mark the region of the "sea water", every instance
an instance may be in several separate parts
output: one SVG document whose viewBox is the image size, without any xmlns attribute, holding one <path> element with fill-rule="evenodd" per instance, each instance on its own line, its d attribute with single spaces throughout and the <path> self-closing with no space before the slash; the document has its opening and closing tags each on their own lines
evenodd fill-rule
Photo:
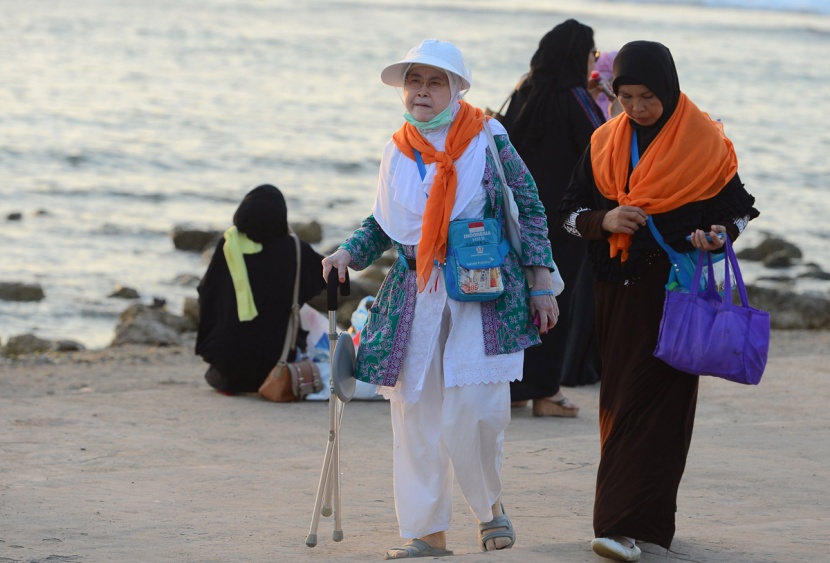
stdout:
<svg viewBox="0 0 830 563">
<path fill-rule="evenodd" d="M 72 338 L 92 348 L 107 346 L 125 301 L 107 297 L 119 283 L 139 290 L 144 301 L 162 297 L 174 313 L 197 291 L 181 277 L 201 277 L 207 265 L 203 255 L 175 250 L 169 233 L 176 225 L 224 231 L 244 193 L 263 182 L 277 185 L 287 197 L 290 222 L 317 220 L 324 225 L 324 240 L 315 247 L 324 254 L 352 231 L 372 207 L 381 148 L 402 122 L 403 106 L 397 91 L 380 83 L 379 71 L 424 38 L 435 37 L 457 43 L 473 70 L 473 86 L 466 99 L 478 107 L 498 107 L 526 68 L 541 36 L 569 16 L 594 27 L 597 48 L 610 51 L 635 38 L 662 41 L 674 52 L 682 89 L 703 109 L 722 121 L 738 152 L 740 174 L 762 213 L 738 243 L 739 247 L 757 243 L 765 232 L 780 235 L 801 246 L 807 259 L 830 271 L 828 92 L 830 88 L 830 1 L 647 2 L 518 0 L 325 1 L 247 0 L 40 0 L 36 2 L 0 1 L 0 282 L 40 283 L 47 297 L 36 303 L 0 302 L 0 339 L 27 332 L 46 338 Z"/>
</svg>

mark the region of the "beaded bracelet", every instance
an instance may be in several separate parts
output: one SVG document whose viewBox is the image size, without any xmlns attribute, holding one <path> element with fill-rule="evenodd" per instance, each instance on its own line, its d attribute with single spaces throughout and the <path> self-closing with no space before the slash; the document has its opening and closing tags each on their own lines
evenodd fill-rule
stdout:
<svg viewBox="0 0 830 563">
<path fill-rule="evenodd" d="M 533 290 L 528 293 L 532 297 L 548 295 L 552 295 L 551 296 L 555 295 L 553 290 Z"/>
</svg>

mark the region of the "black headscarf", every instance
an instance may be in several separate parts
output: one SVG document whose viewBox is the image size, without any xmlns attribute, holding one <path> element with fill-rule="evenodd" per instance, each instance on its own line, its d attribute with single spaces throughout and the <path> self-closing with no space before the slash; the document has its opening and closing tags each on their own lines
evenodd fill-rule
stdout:
<svg viewBox="0 0 830 563">
<path fill-rule="evenodd" d="M 637 132 L 639 149 L 641 154 L 659 132 L 674 112 L 677 106 L 681 92 L 676 68 L 670 50 L 661 43 L 640 40 L 627 43 L 618 52 L 613 65 L 613 89 L 616 94 L 620 85 L 643 85 L 653 92 L 663 105 L 663 114 L 653 125 L 645 127 L 637 125 L 632 119 L 631 123 Z"/>
<path fill-rule="evenodd" d="M 266 184 L 251 190 L 243 199 L 233 217 L 233 222 L 239 231 L 245 233 L 250 240 L 260 243 L 273 241 L 285 237 L 288 233 L 287 206 L 283 195 L 275 186 Z"/>
<path fill-rule="evenodd" d="M 521 140 L 521 144 L 516 147 L 521 153 L 522 146 L 528 146 L 538 141 L 542 134 L 544 113 L 549 101 L 556 93 L 576 87 L 586 88 L 588 77 L 588 55 L 594 47 L 594 38 L 593 29 L 573 19 L 569 19 L 556 26 L 541 39 L 537 50 L 531 60 L 529 73 L 520 90 L 526 100 L 510 131 L 511 137 Z"/>
</svg>

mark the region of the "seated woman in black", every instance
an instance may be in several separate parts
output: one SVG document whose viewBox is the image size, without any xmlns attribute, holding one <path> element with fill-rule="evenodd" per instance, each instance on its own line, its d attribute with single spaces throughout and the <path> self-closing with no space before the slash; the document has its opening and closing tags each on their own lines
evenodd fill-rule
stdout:
<svg viewBox="0 0 830 563">
<path fill-rule="evenodd" d="M 218 391 L 228 394 L 256 392 L 281 355 L 293 299 L 293 288 L 297 263 L 295 243 L 289 232 L 285 199 L 279 190 L 271 185 L 262 185 L 247 193 L 233 217 L 233 225 L 219 242 L 207 270 L 198 287 L 200 317 L 195 352 L 211 365 L 205 375 L 207 382 Z M 326 286 L 322 277 L 321 256 L 307 243 L 301 242 L 301 265 L 299 295 L 299 305 L 319 294 Z"/>
</svg>

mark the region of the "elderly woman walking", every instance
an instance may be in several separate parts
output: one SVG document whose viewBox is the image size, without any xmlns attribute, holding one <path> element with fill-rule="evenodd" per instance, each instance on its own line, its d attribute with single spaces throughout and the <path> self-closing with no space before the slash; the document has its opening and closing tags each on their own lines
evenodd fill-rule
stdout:
<svg viewBox="0 0 830 563">
<path fill-rule="evenodd" d="M 555 294 L 561 291 L 561 278 L 550 275 L 555 269 L 548 240 L 545 214 L 530 174 L 510 144 L 504 129 L 495 121 L 488 122 L 494 136 L 492 145 L 483 113 L 461 99 L 471 85 L 471 74 L 460 51 L 449 42 L 426 40 L 411 49 L 404 59 L 383 69 L 380 79 L 387 85 L 402 88 L 406 121 L 387 144 L 382 155 L 376 200 L 371 214 L 335 253 L 323 260 L 325 278 L 334 267 L 344 279 L 347 268 L 364 269 L 394 245 L 399 257 L 390 270 L 371 309 L 357 355 L 356 372 L 358 379 L 380 385 L 391 404 L 395 503 L 401 535 L 408 542 L 385 553 L 387 559 L 451 554 L 445 540 L 452 518 L 452 490 L 454 476 L 479 526 L 479 547 L 485 551 L 508 548 L 515 543 L 515 532 L 500 500 L 504 432 L 510 421 L 510 381 L 522 377 L 523 350 L 540 342 L 539 333 L 555 326 L 557 314 Z M 447 292 L 446 261 L 450 220 L 467 220 L 473 226 L 494 217 L 504 232 L 510 208 L 517 209 L 522 244 L 505 256 L 500 273 L 505 291 L 493 301 L 473 302 L 450 299 Z M 534 280 L 530 291 L 523 268 L 532 268 Z M 500 167 L 506 176 L 507 186 L 501 181 Z M 532 323 L 537 314 L 541 330 Z"/>
<path fill-rule="evenodd" d="M 679 371 L 654 357 L 671 263 L 646 224 L 649 216 L 667 244 L 679 251 L 719 251 L 724 243 L 716 234 L 725 232 L 733 241 L 758 213 L 737 172 L 737 158 L 732 144 L 720 128 L 681 91 L 675 65 L 669 49 L 656 42 L 636 41 L 622 46 L 615 60 L 613 88 L 625 112 L 596 130 L 574 174 L 559 210 L 565 229 L 588 240 L 595 281 L 597 326 L 602 365 L 599 411 L 601 454 L 596 486 L 593 549 L 598 555 L 631 562 L 641 557 L 637 540 L 669 548 L 674 535 L 677 494 L 692 437 L 699 376 Z"/>
</svg>

